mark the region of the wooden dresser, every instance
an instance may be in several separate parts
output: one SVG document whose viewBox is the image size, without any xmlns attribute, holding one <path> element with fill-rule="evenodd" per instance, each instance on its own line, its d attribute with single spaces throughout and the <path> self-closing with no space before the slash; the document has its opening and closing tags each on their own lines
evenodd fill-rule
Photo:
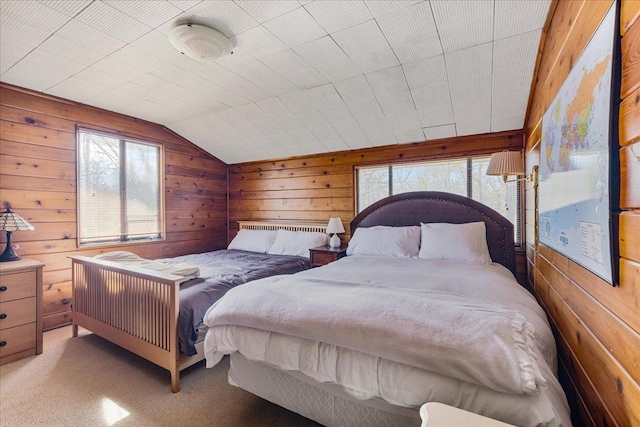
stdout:
<svg viewBox="0 0 640 427">
<path fill-rule="evenodd" d="M 24 258 L 18 261 L 4 262 L 0 263 L 0 365 L 12 362 L 33 355 L 41 354 L 43 350 L 42 313 L 42 273 L 44 264 L 34 260 Z"/>
</svg>

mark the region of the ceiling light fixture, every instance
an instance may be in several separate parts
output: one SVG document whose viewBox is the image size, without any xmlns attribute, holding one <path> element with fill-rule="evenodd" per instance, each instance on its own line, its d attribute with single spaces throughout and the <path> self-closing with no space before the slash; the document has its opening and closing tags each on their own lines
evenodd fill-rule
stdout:
<svg viewBox="0 0 640 427">
<path fill-rule="evenodd" d="M 232 53 L 233 46 L 227 37 L 223 34 L 214 29 L 205 26 L 193 24 L 185 24 L 176 27 L 170 32 L 169 37 L 170 42 L 178 51 L 195 60 L 205 62 L 213 61 Z"/>
</svg>

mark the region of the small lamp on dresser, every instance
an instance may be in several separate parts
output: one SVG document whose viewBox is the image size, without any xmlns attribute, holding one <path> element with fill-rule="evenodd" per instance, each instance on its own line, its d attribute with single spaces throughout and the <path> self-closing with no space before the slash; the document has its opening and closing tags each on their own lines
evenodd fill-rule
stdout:
<svg viewBox="0 0 640 427">
<path fill-rule="evenodd" d="M 12 240 L 12 232 L 17 231 L 31 231 L 35 229 L 32 225 L 17 214 L 13 212 L 8 207 L 5 212 L 0 213 L 0 230 L 6 231 L 7 237 L 7 241 L 5 250 L 0 256 L 0 262 L 15 261 L 22 259 L 14 251 Z"/>
<path fill-rule="evenodd" d="M 327 228 L 326 232 L 333 235 L 330 240 L 330 247 L 335 248 L 340 247 L 341 242 L 339 237 L 338 237 L 337 233 L 344 233 L 345 231 L 344 227 L 339 217 L 330 218 Z"/>
</svg>

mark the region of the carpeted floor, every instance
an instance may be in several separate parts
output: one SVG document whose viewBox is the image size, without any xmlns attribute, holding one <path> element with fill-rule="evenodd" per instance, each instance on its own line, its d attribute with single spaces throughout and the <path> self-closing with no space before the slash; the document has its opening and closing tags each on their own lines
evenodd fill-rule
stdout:
<svg viewBox="0 0 640 427">
<path fill-rule="evenodd" d="M 181 392 L 175 394 L 170 391 L 170 377 L 167 371 L 83 330 L 78 338 L 72 339 L 71 327 L 65 327 L 44 333 L 44 354 L 17 361 L 0 367 L 0 426 L 237 426 L 318 426 L 318 424 L 228 384 L 227 379 L 228 363 L 226 359 L 214 368 L 207 370 L 202 362 L 181 372 Z"/>
</svg>

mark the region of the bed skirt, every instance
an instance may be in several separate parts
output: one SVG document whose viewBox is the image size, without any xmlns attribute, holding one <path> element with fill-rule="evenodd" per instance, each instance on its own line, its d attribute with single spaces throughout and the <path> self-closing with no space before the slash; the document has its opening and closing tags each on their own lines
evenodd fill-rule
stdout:
<svg viewBox="0 0 640 427">
<path fill-rule="evenodd" d="M 361 427 L 364 419 L 369 427 L 421 426 L 419 408 L 414 409 L 397 407 L 377 398 L 364 401 L 359 401 L 349 396 L 333 384 L 321 384 L 296 372 L 287 373 L 259 362 L 250 361 L 239 353 L 234 353 L 230 357 L 229 383 L 252 393 L 266 400 L 304 416 L 328 427 Z"/>
</svg>

